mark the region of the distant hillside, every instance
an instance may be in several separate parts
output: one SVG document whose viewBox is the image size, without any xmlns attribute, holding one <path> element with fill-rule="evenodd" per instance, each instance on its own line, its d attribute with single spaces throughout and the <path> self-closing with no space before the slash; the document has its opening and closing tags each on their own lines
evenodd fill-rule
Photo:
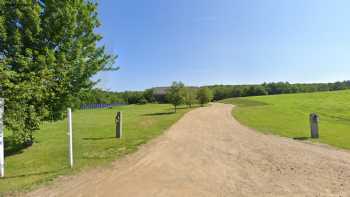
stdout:
<svg viewBox="0 0 350 197">
<path fill-rule="evenodd" d="M 153 94 L 156 95 L 165 95 L 168 88 L 169 90 L 169 87 L 168 87 L 155 87 L 150 89 L 153 89 Z M 188 88 L 199 89 L 199 87 L 193 86 L 185 86 Z"/>
<path fill-rule="evenodd" d="M 350 89 L 350 81 L 341 81 L 343 82 L 325 83 L 297 83 L 293 84 L 288 82 L 278 82 L 258 84 L 244 85 L 218 85 L 206 86 L 213 91 L 214 96 L 214 100 L 220 100 L 228 98 L 237 97 L 255 96 L 270 95 L 284 94 L 295 93 L 320 92 L 329 91 L 343 90 Z"/>
</svg>

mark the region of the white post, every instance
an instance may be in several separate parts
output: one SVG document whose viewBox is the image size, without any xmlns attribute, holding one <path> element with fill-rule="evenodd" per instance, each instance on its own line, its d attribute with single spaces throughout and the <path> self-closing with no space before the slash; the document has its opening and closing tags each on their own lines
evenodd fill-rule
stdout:
<svg viewBox="0 0 350 197">
<path fill-rule="evenodd" d="M 71 108 L 68 108 L 67 111 L 67 115 L 68 131 L 67 135 L 68 134 L 69 152 L 69 157 L 70 167 L 73 168 L 73 143 L 72 136 L 73 138 L 72 131 L 72 117 Z"/>
<path fill-rule="evenodd" d="M 4 130 L 3 123 L 4 105 L 4 99 L 0 98 L 0 177 L 4 177 L 4 164 L 5 166 L 4 157 L 4 142 L 3 138 L 4 134 L 3 135 Z"/>
</svg>

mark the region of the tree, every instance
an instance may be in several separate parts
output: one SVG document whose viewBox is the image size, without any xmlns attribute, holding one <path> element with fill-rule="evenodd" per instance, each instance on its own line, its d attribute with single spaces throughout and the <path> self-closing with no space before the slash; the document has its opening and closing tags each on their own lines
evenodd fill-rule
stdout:
<svg viewBox="0 0 350 197">
<path fill-rule="evenodd" d="M 147 102 L 152 103 L 156 102 L 155 101 L 154 93 L 154 89 L 148 89 L 144 91 L 143 96 L 147 101 Z"/>
<path fill-rule="evenodd" d="M 173 82 L 171 86 L 167 91 L 167 93 L 166 97 L 169 103 L 170 103 L 174 106 L 174 110 L 176 114 L 177 108 L 177 106 L 182 104 L 184 101 L 184 84 L 181 82 Z"/>
<path fill-rule="evenodd" d="M 243 93 L 242 88 L 238 87 L 233 87 L 232 91 L 230 96 L 233 97 L 241 97 Z"/>
<path fill-rule="evenodd" d="M 196 104 L 197 99 L 196 98 L 196 93 L 197 95 L 196 89 L 188 87 L 186 89 L 185 87 L 184 94 L 184 102 L 190 109 L 195 102 Z"/>
<path fill-rule="evenodd" d="M 212 93 L 210 89 L 206 87 L 203 87 L 199 89 L 197 97 L 199 101 L 199 102 L 203 108 L 203 105 L 209 103 L 213 98 L 213 97 Z"/>
<path fill-rule="evenodd" d="M 82 104 L 104 104 L 121 103 L 125 103 L 123 100 L 122 93 L 107 91 L 96 88 L 93 89 L 88 91 L 85 91 L 80 94 L 79 101 L 79 107 Z"/>
<path fill-rule="evenodd" d="M 226 98 L 230 98 L 231 97 L 232 87 L 229 86 L 225 86 L 222 85 L 218 86 L 212 89 L 213 95 L 213 99 L 217 101 L 217 100 L 221 100 Z"/>
<path fill-rule="evenodd" d="M 125 91 L 123 94 L 124 101 L 129 104 L 143 104 L 147 103 L 147 101 L 144 97 L 144 93 L 139 91 Z"/>
<path fill-rule="evenodd" d="M 90 80 L 93 75 L 102 70 L 117 70 L 111 65 L 115 57 L 106 53 L 103 46 L 97 46 L 97 42 L 102 38 L 94 31 L 100 24 L 97 17 L 97 4 L 92 0 L 63 1 L 45 0 L 0 0 L 0 97 L 5 98 L 5 126 L 13 132 L 17 143 L 28 145 L 33 143 L 33 132 L 39 128 L 40 121 L 46 119 L 56 120 L 63 118 L 65 109 L 71 106 L 71 102 L 75 100 L 82 91 L 91 89 L 95 82 Z"/>
<path fill-rule="evenodd" d="M 249 96 L 255 96 L 266 95 L 269 93 L 265 90 L 264 86 L 258 85 L 251 85 L 248 89 L 247 87 L 246 95 Z"/>
</svg>

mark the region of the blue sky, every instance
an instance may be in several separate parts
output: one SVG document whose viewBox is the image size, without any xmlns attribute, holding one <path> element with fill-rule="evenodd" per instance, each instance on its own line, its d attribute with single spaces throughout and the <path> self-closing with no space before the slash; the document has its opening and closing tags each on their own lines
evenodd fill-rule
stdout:
<svg viewBox="0 0 350 197">
<path fill-rule="evenodd" d="M 123 1 L 99 0 L 99 14 L 102 25 L 97 31 L 105 38 L 100 43 L 105 45 L 108 52 L 120 55 L 115 64 L 122 68 L 116 72 L 103 72 L 94 77 L 102 80 L 98 87 L 114 91 L 137 90 L 158 86 L 167 86 L 173 81 L 181 81 L 188 85 L 196 86 L 214 84 L 246 84 L 276 81 L 303 82 L 327 82 L 350 79 L 350 1 L 346 0 L 202 0 L 128 0 Z"/>
</svg>

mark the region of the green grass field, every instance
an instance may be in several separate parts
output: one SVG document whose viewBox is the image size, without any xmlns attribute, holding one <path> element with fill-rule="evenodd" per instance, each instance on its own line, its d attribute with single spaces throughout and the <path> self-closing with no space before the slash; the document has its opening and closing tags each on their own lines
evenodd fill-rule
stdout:
<svg viewBox="0 0 350 197">
<path fill-rule="evenodd" d="M 325 92 L 315 93 L 291 94 L 268 96 L 263 96 L 227 99 L 220 102 L 231 103 L 237 106 L 233 111 L 234 117 L 244 124 L 259 131 L 297 139 L 309 139 L 310 134 L 309 117 L 310 113 L 315 112 L 320 115 L 320 139 L 314 141 L 329 144 L 341 148 L 350 149 L 350 91 L 345 91 Z"/>
<path fill-rule="evenodd" d="M 150 104 L 146 105 L 135 105 L 116 107 L 112 109 L 103 109 L 80 111 L 73 112 L 73 132 L 75 165 L 73 170 L 69 169 L 67 157 L 67 121 L 65 120 L 53 123 L 44 123 L 39 131 L 35 133 L 36 142 L 33 146 L 23 150 L 11 151 L 11 155 L 5 157 L 5 178 L 0 179 L 0 194 L 15 191 L 22 191 L 26 189 L 30 189 L 41 183 L 45 183 L 60 175 L 71 174 L 87 168 L 103 164 L 108 164 L 108 162 L 133 151 L 137 150 L 138 146 L 159 135 L 169 127 L 190 109 L 185 108 L 179 109 L 177 113 L 172 113 L 173 109 L 170 105 L 156 104 Z M 114 116 L 117 111 L 123 111 L 123 137 L 120 141 L 115 138 L 115 127 Z"/>
</svg>

